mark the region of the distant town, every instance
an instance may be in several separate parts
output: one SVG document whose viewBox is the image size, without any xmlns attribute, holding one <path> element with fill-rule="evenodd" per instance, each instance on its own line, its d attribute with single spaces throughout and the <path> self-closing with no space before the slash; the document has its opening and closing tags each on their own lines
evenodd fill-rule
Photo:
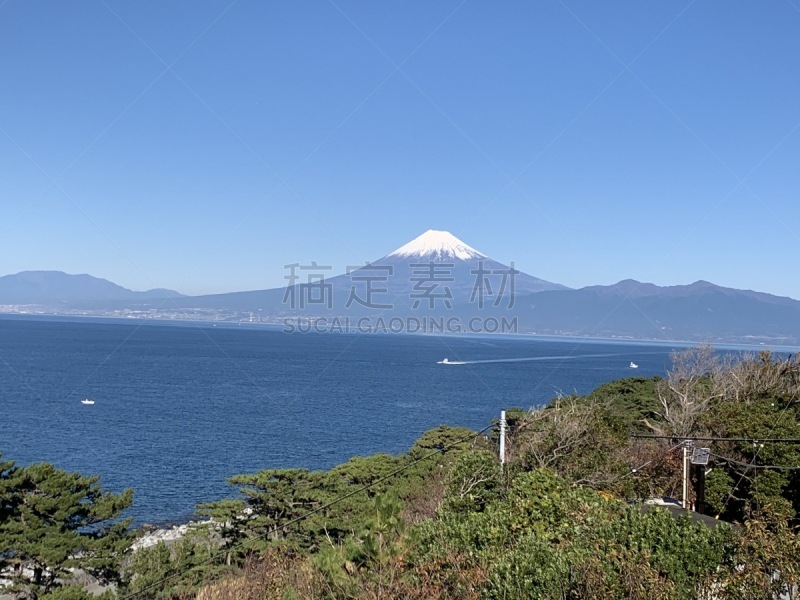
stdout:
<svg viewBox="0 0 800 600">
<path fill-rule="evenodd" d="M 514 334 L 527 336 L 592 338 L 627 341 L 638 340 L 647 341 L 696 343 L 694 339 L 678 340 L 666 338 L 615 334 L 588 336 L 582 331 L 556 330 L 535 330 L 524 327 L 510 331 L 472 331 L 468 330 L 454 331 L 444 328 L 440 330 L 396 331 L 360 325 L 356 328 L 356 320 L 348 329 L 334 323 L 347 317 L 328 317 L 279 314 L 265 314 L 260 311 L 240 311 L 211 308 L 140 308 L 104 309 L 55 308 L 39 305 L 28 305 L 0 304 L 0 315 L 8 315 L 36 317 L 53 317 L 111 319 L 135 321 L 191 322 L 208 324 L 261 326 L 272 328 L 281 327 L 289 333 L 364 333 L 379 332 L 383 333 L 440 334 L 444 335 L 461 334 L 509 335 Z M 729 335 L 702 340 L 709 343 L 761 346 L 792 346 L 796 343 L 793 337 L 748 335 L 744 336 Z M 316 321 L 326 321 L 326 328 L 297 327 L 297 323 L 312 323 Z"/>
<path fill-rule="evenodd" d="M 55 316 L 88 317 L 116 319 L 135 319 L 177 321 L 186 321 L 278 324 L 284 322 L 281 317 L 260 315 L 260 313 L 231 311 L 223 309 L 201 308 L 194 309 L 188 308 L 171 309 L 167 308 L 137 309 L 132 308 L 114 309 L 102 309 L 66 308 L 55 310 L 51 307 L 36 305 L 0 305 L 0 314 L 26 315 L 37 316 Z"/>
</svg>

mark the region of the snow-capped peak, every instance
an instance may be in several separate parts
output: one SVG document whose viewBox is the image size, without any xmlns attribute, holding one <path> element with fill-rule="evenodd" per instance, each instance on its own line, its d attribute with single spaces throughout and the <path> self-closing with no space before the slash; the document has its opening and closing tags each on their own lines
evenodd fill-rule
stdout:
<svg viewBox="0 0 800 600">
<path fill-rule="evenodd" d="M 405 257 L 417 257 L 429 259 L 451 259 L 468 260 L 482 258 L 486 258 L 486 256 L 463 242 L 447 231 L 429 230 L 418 237 L 394 251 L 388 256 Z"/>
</svg>

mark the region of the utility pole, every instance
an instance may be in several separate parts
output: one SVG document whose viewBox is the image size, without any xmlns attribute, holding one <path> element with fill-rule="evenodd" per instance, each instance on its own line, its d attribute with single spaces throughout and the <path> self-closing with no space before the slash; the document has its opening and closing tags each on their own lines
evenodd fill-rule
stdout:
<svg viewBox="0 0 800 600">
<path fill-rule="evenodd" d="M 682 505 L 684 510 L 689 510 L 689 472 L 688 451 L 691 440 L 684 440 L 683 445 L 683 469 L 682 492 Z"/>
<path fill-rule="evenodd" d="M 705 499 L 705 490 L 706 468 L 707 464 L 698 463 L 693 465 L 695 473 L 695 484 L 694 488 L 696 500 L 695 505 L 695 510 L 700 513 L 705 514 L 708 509 Z"/>
<path fill-rule="evenodd" d="M 506 426 L 506 410 L 501 411 L 500 424 L 500 438 L 499 455 L 501 466 L 505 465 L 505 448 Z"/>
</svg>

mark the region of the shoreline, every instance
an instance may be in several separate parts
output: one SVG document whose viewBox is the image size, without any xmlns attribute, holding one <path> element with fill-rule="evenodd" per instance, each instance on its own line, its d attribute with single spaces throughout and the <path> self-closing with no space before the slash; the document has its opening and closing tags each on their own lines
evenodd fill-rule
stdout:
<svg viewBox="0 0 800 600">
<path fill-rule="evenodd" d="M 767 338 L 754 338 L 765 341 L 744 341 L 740 338 L 733 338 L 725 340 L 690 340 L 684 339 L 590 336 L 550 333 L 524 332 L 512 333 L 478 333 L 374 332 L 370 335 L 388 335 L 417 336 L 425 338 L 466 339 L 502 339 L 507 340 L 594 343 L 613 343 L 618 344 L 693 347 L 709 344 L 716 348 L 729 350 L 756 351 L 766 350 L 782 353 L 800 353 L 800 344 L 790 344 L 770 342 Z M 283 323 L 197 319 L 130 317 L 103 315 L 77 315 L 45 312 L 37 313 L 5 312 L 0 311 L 0 320 L 20 321 L 76 323 L 116 325 L 126 324 L 140 326 L 175 327 L 211 329 L 216 327 L 220 329 L 258 332 L 269 331 L 282 332 L 284 327 Z M 343 331 L 326 333 L 308 332 L 300 335 L 364 335 L 363 333 Z"/>
</svg>

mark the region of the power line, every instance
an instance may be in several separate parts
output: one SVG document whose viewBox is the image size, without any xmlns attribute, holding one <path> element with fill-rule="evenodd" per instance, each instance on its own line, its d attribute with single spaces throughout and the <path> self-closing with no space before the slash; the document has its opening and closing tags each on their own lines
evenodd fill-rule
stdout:
<svg viewBox="0 0 800 600">
<path fill-rule="evenodd" d="M 657 460 L 657 458 L 654 458 L 647 461 L 638 467 L 632 468 L 626 473 L 611 481 L 613 483 L 629 476 L 638 474 L 641 470 L 648 466 Z M 666 450 L 665 453 L 669 453 L 683 445 L 683 442 L 682 442 Z"/>
<path fill-rule="evenodd" d="M 418 463 L 437 455 L 443 454 L 447 450 L 466 441 L 473 440 L 494 426 L 494 422 L 477 432 L 454 441 L 435 450 L 359 488 L 341 496 L 324 505 L 305 513 L 278 526 L 272 528 L 263 534 L 249 538 L 239 543 L 211 554 L 208 558 L 192 568 L 209 563 L 226 553 L 242 548 L 246 542 L 265 538 L 309 517 L 337 504 L 399 474 Z M 121 597 L 121 600 L 127 600 L 138 597 L 155 588 L 159 588 L 165 583 L 185 573 L 187 571 L 178 571 L 155 582 L 136 592 Z"/>
<path fill-rule="evenodd" d="M 722 509 L 718 512 L 721 514 L 726 510 L 729 502 L 733 497 L 735 492 L 745 477 L 747 470 L 745 470 L 734 487 L 730 491 L 724 503 Z M 792 406 L 792 402 L 789 401 L 777 417 L 770 431 L 769 436 L 773 433 L 790 406 Z M 750 464 L 751 466 L 754 465 L 760 452 L 764 448 L 762 443 L 757 449 Z"/>
<path fill-rule="evenodd" d="M 679 439 L 683 440 L 702 441 L 720 441 L 743 442 L 772 443 L 800 443 L 800 438 L 745 438 L 723 437 L 708 437 L 688 436 L 670 435 L 672 436 L 662 435 L 632 434 L 628 437 L 643 439 L 662 439 L 675 440 Z"/>
<path fill-rule="evenodd" d="M 755 469 L 789 470 L 800 470 L 800 466 L 767 465 L 758 465 L 754 463 L 748 463 L 713 453 L 709 453 L 713 456 L 726 462 Z"/>
</svg>

